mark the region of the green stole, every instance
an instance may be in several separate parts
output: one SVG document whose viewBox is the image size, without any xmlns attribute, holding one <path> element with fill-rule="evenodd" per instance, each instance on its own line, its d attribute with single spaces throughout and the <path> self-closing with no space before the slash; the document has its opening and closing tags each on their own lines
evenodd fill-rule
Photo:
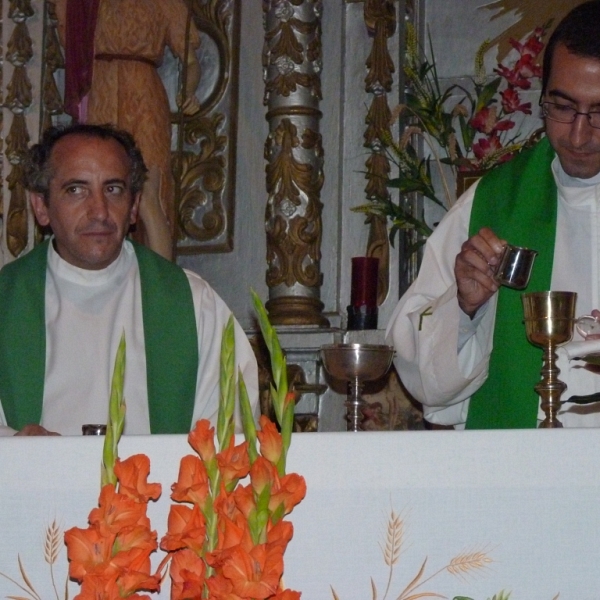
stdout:
<svg viewBox="0 0 600 600">
<path fill-rule="evenodd" d="M 533 148 L 522 153 L 503 166 L 493 170 L 480 180 L 476 192 L 470 220 L 469 237 L 484 227 L 489 227 L 501 238 L 515 245 L 532 248 L 539 251 L 526 292 L 545 291 L 550 290 L 556 230 L 557 190 L 551 169 L 554 152 L 545 137 Z M 533 388 L 540 377 L 541 351 L 527 341 L 523 321 L 521 292 L 502 286 L 499 291 L 492 352 L 490 359 L 488 376 L 483 386 L 471 397 L 466 425 L 466 429 L 536 428 L 539 399 Z"/>
<path fill-rule="evenodd" d="M 198 338 L 192 294 L 187 278 L 182 269 L 160 257 L 143 246 L 134 243 L 140 274 L 145 346 L 150 427 L 152 433 L 187 433 L 191 429 L 195 398 L 198 364 Z M 5 266 L 0 273 L 0 398 L 8 424 L 15 429 L 21 429 L 26 423 L 40 423 L 42 409 L 46 358 L 45 327 L 45 286 L 48 246 L 46 241 L 21 258 Z"/>
</svg>

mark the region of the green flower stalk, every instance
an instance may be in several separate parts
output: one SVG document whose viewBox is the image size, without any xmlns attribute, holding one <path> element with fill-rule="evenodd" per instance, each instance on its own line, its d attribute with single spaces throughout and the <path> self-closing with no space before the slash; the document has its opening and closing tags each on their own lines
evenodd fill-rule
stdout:
<svg viewBox="0 0 600 600">
<path fill-rule="evenodd" d="M 240 409 L 243 430 L 245 438 L 248 444 L 248 449 L 250 464 L 253 464 L 258 455 L 257 442 L 256 426 L 246 386 L 241 371 L 238 372 L 238 381 Z"/>
<path fill-rule="evenodd" d="M 113 470 L 118 456 L 118 443 L 122 434 L 124 426 L 126 407 L 124 396 L 124 381 L 126 362 L 126 347 L 125 334 L 123 331 L 117 351 L 112 376 L 108 421 L 103 451 L 103 461 L 101 469 L 101 485 L 111 484 L 115 485 L 118 481 Z"/>
<path fill-rule="evenodd" d="M 251 290 L 252 300 L 262 334 L 270 355 L 273 383 L 270 387 L 270 391 L 276 418 L 281 430 L 283 449 L 280 461 L 277 467 L 280 474 L 285 473 L 286 456 L 291 442 L 291 436 L 293 429 L 295 403 L 293 399 L 293 395 L 289 393 L 287 377 L 287 362 L 279 342 L 276 331 L 269 321 L 267 312 L 262 302 L 254 290 Z"/>
<path fill-rule="evenodd" d="M 225 327 L 222 339 L 220 361 L 220 397 L 217 426 L 217 437 L 220 448 L 223 449 L 227 447 L 234 433 L 235 386 L 235 335 L 233 315 L 231 315 Z"/>
</svg>

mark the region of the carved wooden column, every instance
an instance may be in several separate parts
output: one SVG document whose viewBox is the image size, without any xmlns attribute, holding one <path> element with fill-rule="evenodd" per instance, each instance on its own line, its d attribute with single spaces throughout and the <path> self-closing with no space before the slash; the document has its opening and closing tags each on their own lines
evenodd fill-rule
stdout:
<svg viewBox="0 0 600 600">
<path fill-rule="evenodd" d="M 321 0 L 264 0 L 263 5 L 266 32 L 263 59 L 265 86 L 265 101 L 270 132 L 265 145 L 266 173 L 268 200 L 266 210 L 267 258 L 268 267 L 266 279 L 270 297 L 266 305 L 272 322 L 276 325 L 307 325 L 326 327 L 330 324 L 322 313 L 323 305 L 320 299 L 322 276 L 320 269 L 322 226 L 320 192 L 323 181 L 323 152 L 321 136 L 319 132 L 321 88 L 321 15 L 323 4 Z"/>
<path fill-rule="evenodd" d="M 28 232 L 29 226 L 26 191 L 22 183 L 22 161 L 27 150 L 30 137 L 28 132 L 24 113 L 32 103 L 32 86 L 28 76 L 26 66 L 33 56 L 32 42 L 26 22 L 34 13 L 30 0 L 11 0 L 8 11 L 8 16 L 15 24 L 6 47 L 6 59 L 13 66 L 12 77 L 8 84 L 5 105 L 12 112 L 12 121 L 5 142 L 5 153 L 11 168 L 7 178 L 10 195 L 6 217 L 6 245 L 11 255 L 16 258 L 26 249 L 29 239 Z"/>
<path fill-rule="evenodd" d="M 392 88 L 395 67 L 387 46 L 389 38 L 394 35 L 396 28 L 396 9 L 393 0 L 364 0 L 364 17 L 369 36 L 373 39 L 372 48 L 366 64 L 368 71 L 365 81 L 365 89 L 372 97 L 366 120 L 365 144 L 372 152 L 366 163 L 366 177 L 368 181 L 365 191 L 368 199 L 384 198 L 390 196 L 386 184 L 389 178 L 390 163 L 380 139 L 382 132 L 391 135 L 390 126 L 391 114 L 388 103 L 388 95 Z M 387 222 L 385 218 L 373 216 L 370 220 L 370 225 L 367 255 L 379 258 L 378 305 L 385 301 L 389 288 L 389 268 L 390 254 L 387 229 Z"/>
</svg>

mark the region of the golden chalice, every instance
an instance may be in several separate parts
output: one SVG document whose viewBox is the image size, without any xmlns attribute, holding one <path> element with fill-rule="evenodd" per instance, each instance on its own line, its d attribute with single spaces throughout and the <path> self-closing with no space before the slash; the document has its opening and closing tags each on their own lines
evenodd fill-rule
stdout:
<svg viewBox="0 0 600 600">
<path fill-rule="evenodd" d="M 561 404 L 560 398 L 567 386 L 558 377 L 560 371 L 556 365 L 557 356 L 556 348 L 572 339 L 574 325 L 577 294 L 573 292 L 549 291 L 522 294 L 522 299 L 526 332 L 529 342 L 543 349 L 543 366 L 541 371 L 542 379 L 534 388 L 541 398 L 541 407 L 546 417 L 538 427 L 543 428 L 559 428 L 563 426 L 557 418 L 557 414 Z"/>
</svg>

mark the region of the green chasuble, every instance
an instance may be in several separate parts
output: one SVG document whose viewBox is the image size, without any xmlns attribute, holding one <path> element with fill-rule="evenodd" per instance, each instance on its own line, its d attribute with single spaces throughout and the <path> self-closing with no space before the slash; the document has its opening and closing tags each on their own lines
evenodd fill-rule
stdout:
<svg viewBox="0 0 600 600">
<path fill-rule="evenodd" d="M 140 275 L 146 358 L 148 397 L 151 433 L 187 433 L 191 428 L 195 398 L 198 363 L 198 340 L 192 293 L 186 276 L 182 269 L 167 261 L 141 245 L 134 244 Z M 47 242 L 40 245 L 23 257 L 5 266 L 0 272 L 0 398 L 8 424 L 17 430 L 29 423 L 39 423 L 42 411 L 46 355 L 45 332 L 45 286 L 48 246 Z"/>
<path fill-rule="evenodd" d="M 551 169 L 554 152 L 546 137 L 533 148 L 523 152 L 506 164 L 493 170 L 480 181 L 476 190 L 470 221 L 469 236 L 475 235 L 482 227 L 489 227 L 501 238 L 514 245 L 532 248 L 539 252 L 534 265 L 530 282 L 525 293 L 550 290 L 556 229 L 557 191 Z M 483 386 L 471 397 L 466 425 L 466 429 L 536 428 L 539 398 L 533 388 L 540 378 L 541 352 L 527 341 L 523 321 L 522 292 L 502 286 L 499 291 L 492 352 L 490 359 L 488 376 Z"/>
</svg>

